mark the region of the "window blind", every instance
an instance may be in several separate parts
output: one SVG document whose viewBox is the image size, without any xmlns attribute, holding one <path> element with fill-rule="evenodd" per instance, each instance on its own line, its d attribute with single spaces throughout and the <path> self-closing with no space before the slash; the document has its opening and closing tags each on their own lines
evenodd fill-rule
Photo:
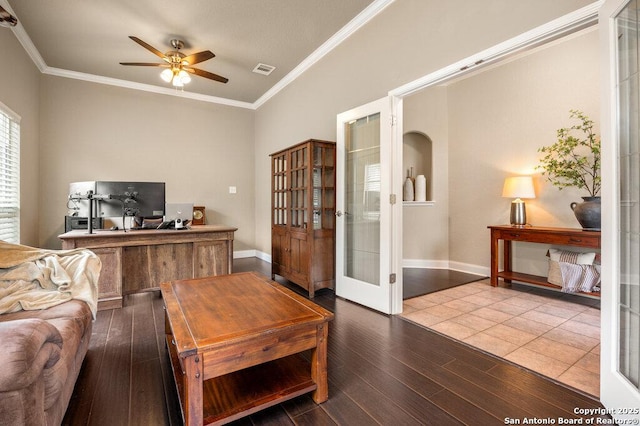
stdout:
<svg viewBox="0 0 640 426">
<path fill-rule="evenodd" d="M 19 117 L 0 102 L 0 240 L 15 243 L 20 243 L 20 130 Z"/>
</svg>

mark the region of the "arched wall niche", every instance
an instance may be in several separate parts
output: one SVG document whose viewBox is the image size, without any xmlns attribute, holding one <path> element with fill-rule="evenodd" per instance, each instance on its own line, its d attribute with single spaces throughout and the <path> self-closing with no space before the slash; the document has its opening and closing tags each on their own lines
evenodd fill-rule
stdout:
<svg viewBox="0 0 640 426">
<path fill-rule="evenodd" d="M 419 131 L 408 131 L 403 136 L 403 166 L 405 177 L 410 175 L 414 179 L 419 175 L 424 175 L 426 179 L 426 201 L 430 201 L 433 199 L 432 182 L 433 172 L 432 174 L 433 164 L 433 140 L 426 134 Z"/>
</svg>

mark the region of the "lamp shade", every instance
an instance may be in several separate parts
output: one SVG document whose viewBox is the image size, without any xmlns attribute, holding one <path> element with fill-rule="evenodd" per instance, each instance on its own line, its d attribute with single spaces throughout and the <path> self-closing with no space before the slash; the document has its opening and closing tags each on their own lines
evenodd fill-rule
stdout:
<svg viewBox="0 0 640 426">
<path fill-rule="evenodd" d="M 503 188 L 502 197 L 513 198 L 536 198 L 533 183 L 532 176 L 520 176 L 518 177 L 510 177 L 506 178 L 504 184 Z"/>
</svg>

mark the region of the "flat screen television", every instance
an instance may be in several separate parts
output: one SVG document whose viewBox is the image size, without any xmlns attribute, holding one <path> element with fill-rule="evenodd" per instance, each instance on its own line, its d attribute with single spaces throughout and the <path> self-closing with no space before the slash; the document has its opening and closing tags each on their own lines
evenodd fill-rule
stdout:
<svg viewBox="0 0 640 426">
<path fill-rule="evenodd" d="M 89 202 L 85 197 L 90 189 L 96 197 L 94 216 L 103 218 L 128 216 L 138 216 L 146 218 L 159 218 L 164 215 L 165 203 L 165 182 L 132 182 L 110 181 L 91 181 L 70 183 L 69 196 L 74 205 L 74 216 L 89 217 Z"/>
</svg>

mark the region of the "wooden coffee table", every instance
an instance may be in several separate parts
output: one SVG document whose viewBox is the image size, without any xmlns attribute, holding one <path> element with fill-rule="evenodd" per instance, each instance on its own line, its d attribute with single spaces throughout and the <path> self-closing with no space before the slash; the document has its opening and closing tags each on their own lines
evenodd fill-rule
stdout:
<svg viewBox="0 0 640 426">
<path fill-rule="evenodd" d="M 166 337 L 185 425 L 224 424 L 308 392 L 317 404 L 328 400 L 327 365 L 327 349 L 328 323 L 333 317 L 332 313 L 277 283 L 255 273 L 238 273 L 227 275 L 169 282 L 160 285 L 166 309 Z"/>
</svg>

